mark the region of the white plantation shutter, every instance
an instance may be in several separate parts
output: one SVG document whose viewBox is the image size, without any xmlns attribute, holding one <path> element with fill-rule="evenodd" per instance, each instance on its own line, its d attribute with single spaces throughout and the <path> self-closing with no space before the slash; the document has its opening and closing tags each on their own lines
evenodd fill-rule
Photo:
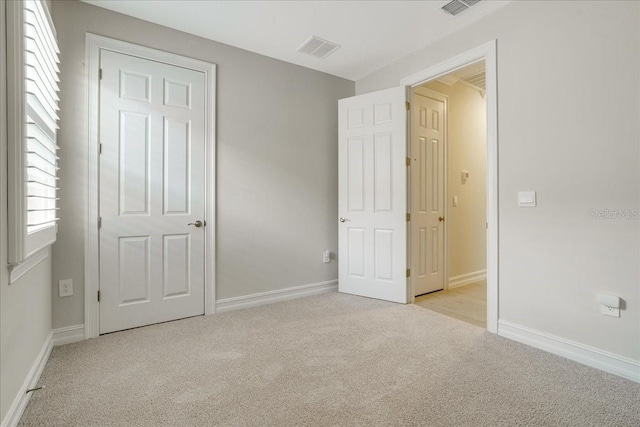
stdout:
<svg viewBox="0 0 640 427">
<path fill-rule="evenodd" d="M 25 80 L 26 104 L 25 108 L 26 124 L 26 153 L 27 183 L 26 188 L 27 206 L 27 235 L 56 226 L 57 216 L 57 175 L 58 147 L 56 143 L 59 81 L 58 76 L 59 51 L 54 28 L 41 2 L 34 0 L 25 0 L 24 38 Z"/>
<path fill-rule="evenodd" d="M 10 133 L 9 151 L 10 159 L 9 183 L 10 203 L 9 211 L 10 237 L 10 262 L 14 265 L 55 241 L 57 226 L 58 155 L 57 134 L 59 91 L 59 50 L 54 26 L 47 8 L 42 0 L 21 0 L 10 3 L 11 17 L 9 35 L 13 61 L 9 83 L 9 93 L 16 104 L 13 111 L 13 129 Z"/>
</svg>

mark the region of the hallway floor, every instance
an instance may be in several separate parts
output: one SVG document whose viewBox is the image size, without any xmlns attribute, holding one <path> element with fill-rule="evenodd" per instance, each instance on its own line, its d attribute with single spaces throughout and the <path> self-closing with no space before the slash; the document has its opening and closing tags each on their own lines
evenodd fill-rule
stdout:
<svg viewBox="0 0 640 427">
<path fill-rule="evenodd" d="M 415 304 L 419 306 L 463 321 L 486 329 L 486 279 L 479 282 L 448 290 L 434 292 L 420 296 L 415 298 Z"/>
</svg>

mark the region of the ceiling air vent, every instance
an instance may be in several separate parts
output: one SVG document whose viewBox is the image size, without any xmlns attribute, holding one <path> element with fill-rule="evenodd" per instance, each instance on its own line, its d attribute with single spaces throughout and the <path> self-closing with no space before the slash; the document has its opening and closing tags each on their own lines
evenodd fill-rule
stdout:
<svg viewBox="0 0 640 427">
<path fill-rule="evenodd" d="M 315 36 L 312 36 L 295 51 L 308 54 L 317 58 L 324 59 L 337 50 L 340 46 L 334 43 L 325 40 Z"/>
<path fill-rule="evenodd" d="M 447 13 L 454 16 L 466 10 L 470 7 L 478 3 L 481 0 L 454 0 L 444 5 L 441 9 Z"/>
<path fill-rule="evenodd" d="M 486 80 L 485 73 L 486 72 L 482 71 L 462 78 L 462 80 L 470 85 L 471 85 L 482 90 L 486 90 Z"/>
</svg>

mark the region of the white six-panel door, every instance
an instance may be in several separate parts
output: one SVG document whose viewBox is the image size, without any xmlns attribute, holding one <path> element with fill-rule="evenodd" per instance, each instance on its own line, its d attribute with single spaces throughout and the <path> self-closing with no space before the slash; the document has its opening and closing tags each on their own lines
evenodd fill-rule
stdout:
<svg viewBox="0 0 640 427">
<path fill-rule="evenodd" d="M 406 126 L 405 87 L 399 87 L 340 100 L 339 107 L 339 291 L 347 293 L 402 303 L 408 302 L 406 271 L 407 267 L 406 204 Z"/>
<path fill-rule="evenodd" d="M 204 73 L 102 49 L 100 57 L 102 76 L 100 84 L 100 205 L 101 227 L 99 231 L 100 251 L 100 333 L 104 333 L 197 315 L 204 314 L 204 261 L 205 239 L 204 227 L 192 225 L 205 219 L 205 82 Z"/>
<path fill-rule="evenodd" d="M 412 229 L 411 242 L 411 268 L 414 296 L 444 289 L 445 244 L 444 235 L 445 207 L 445 153 L 446 147 L 445 104 L 446 98 L 435 92 L 422 88 L 417 88 L 413 96 L 411 108 L 412 114 L 411 177 L 412 189 L 411 202 L 411 225 Z"/>
</svg>

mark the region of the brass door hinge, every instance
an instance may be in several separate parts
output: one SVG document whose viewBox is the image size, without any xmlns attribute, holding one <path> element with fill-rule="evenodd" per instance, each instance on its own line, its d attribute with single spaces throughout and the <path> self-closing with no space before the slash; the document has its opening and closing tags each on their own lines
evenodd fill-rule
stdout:
<svg viewBox="0 0 640 427">
<path fill-rule="evenodd" d="M 406 276 L 407 278 L 410 277 L 410 269 L 406 269 Z"/>
<path fill-rule="evenodd" d="M 410 111 L 410 102 L 408 101 L 406 101 L 406 110 L 409 111 Z"/>
<path fill-rule="evenodd" d="M 102 226 L 102 218 L 100 217 L 98 217 L 97 222 L 98 229 L 100 229 Z"/>
<path fill-rule="evenodd" d="M 103 74 L 102 69 L 99 69 L 99 74 L 98 72 L 99 76 L 99 80 L 102 80 L 103 76 Z"/>
<path fill-rule="evenodd" d="M 409 158 L 411 157 L 406 157 L 405 164 L 406 162 L 406 166 L 410 166 L 411 159 Z"/>
<path fill-rule="evenodd" d="M 101 299 L 101 293 L 99 289 L 97 292 L 97 299 L 99 303 Z"/>
<path fill-rule="evenodd" d="M 408 213 L 406 215 L 406 221 L 409 222 L 411 221 L 411 215 L 412 214 Z"/>
</svg>

